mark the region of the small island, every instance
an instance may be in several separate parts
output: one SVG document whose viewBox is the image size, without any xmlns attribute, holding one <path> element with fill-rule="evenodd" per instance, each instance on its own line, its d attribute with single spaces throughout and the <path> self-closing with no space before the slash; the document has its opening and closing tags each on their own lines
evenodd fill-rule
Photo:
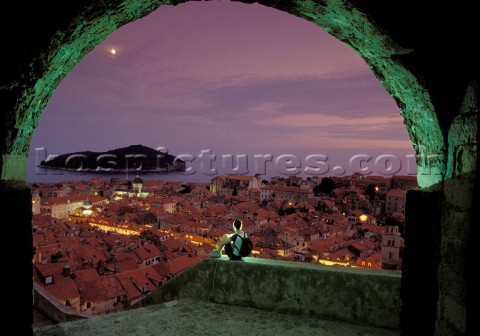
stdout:
<svg viewBox="0 0 480 336">
<path fill-rule="evenodd" d="M 147 173 L 162 173 L 186 171 L 186 162 L 173 155 L 166 153 L 141 145 L 132 145 L 127 147 L 114 149 L 104 152 L 96 152 L 88 151 L 68 153 L 57 156 L 50 160 L 41 162 L 39 167 L 46 168 L 70 171 L 90 173 L 106 173 L 110 174 L 134 172 Z"/>
</svg>

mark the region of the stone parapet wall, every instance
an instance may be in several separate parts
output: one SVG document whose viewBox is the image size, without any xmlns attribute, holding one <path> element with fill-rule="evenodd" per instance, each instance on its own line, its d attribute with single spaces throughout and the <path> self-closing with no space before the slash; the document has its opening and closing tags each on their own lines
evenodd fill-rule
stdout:
<svg viewBox="0 0 480 336">
<path fill-rule="evenodd" d="M 252 307 L 276 312 L 296 314 L 365 325 L 398 329 L 401 306 L 400 295 L 401 272 L 396 271 L 374 270 L 345 267 L 330 267 L 305 263 L 249 258 L 235 262 L 224 257 L 220 259 L 207 259 L 186 270 L 168 282 L 135 306 L 136 307 L 165 302 L 185 298 L 193 298 L 231 305 Z"/>
<path fill-rule="evenodd" d="M 34 306 L 43 314 L 49 319 L 54 322 L 59 323 L 63 322 L 72 321 L 89 317 L 88 315 L 76 312 L 72 309 L 57 302 L 57 299 L 44 289 L 40 286 L 34 283 Z"/>
</svg>

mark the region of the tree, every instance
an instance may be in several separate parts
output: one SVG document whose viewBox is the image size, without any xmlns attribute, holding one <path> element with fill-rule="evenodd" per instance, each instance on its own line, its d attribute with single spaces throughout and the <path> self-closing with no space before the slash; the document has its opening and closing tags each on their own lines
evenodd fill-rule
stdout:
<svg viewBox="0 0 480 336">
<path fill-rule="evenodd" d="M 182 184 L 183 189 L 177 193 L 183 194 L 190 193 L 192 189 L 191 188 L 190 186 Z"/>
<path fill-rule="evenodd" d="M 365 190 L 364 193 L 365 195 L 369 196 L 370 202 L 371 203 L 373 203 L 375 196 L 376 189 L 375 191 L 376 184 L 369 184 Z"/>
<path fill-rule="evenodd" d="M 316 185 L 313 190 L 316 197 L 319 193 L 330 194 L 336 188 L 336 184 L 334 180 L 331 178 L 323 178 L 320 184 L 321 185 Z"/>
<path fill-rule="evenodd" d="M 296 212 L 294 208 L 293 207 L 289 207 L 287 208 L 281 208 L 277 213 L 281 216 L 286 216 L 292 214 Z"/>
</svg>

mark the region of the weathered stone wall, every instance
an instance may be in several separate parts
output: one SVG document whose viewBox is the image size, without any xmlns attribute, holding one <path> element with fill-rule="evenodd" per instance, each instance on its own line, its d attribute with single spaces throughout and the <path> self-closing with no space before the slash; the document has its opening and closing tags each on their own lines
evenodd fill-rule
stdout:
<svg viewBox="0 0 480 336">
<path fill-rule="evenodd" d="M 429 190 L 417 191 L 411 190 L 407 192 L 405 247 L 402 284 L 402 299 L 404 304 L 402 314 L 402 335 L 463 335 L 476 334 L 473 329 L 478 331 L 477 322 L 472 316 L 474 304 L 472 296 L 478 286 L 478 282 L 473 280 L 476 260 L 471 256 L 476 254 L 477 244 L 475 238 L 478 234 L 478 224 L 473 211 L 478 207 L 478 128 L 479 94 L 478 81 L 473 79 L 467 90 L 462 104 L 448 131 L 448 150 L 447 169 L 443 182 L 433 186 Z"/>
<path fill-rule="evenodd" d="M 2 261 L 2 273 L 0 286 L 3 290 L 2 297 L 2 319 L 9 323 L 20 320 L 20 323 L 15 325 L 15 332 L 22 335 L 27 335 L 31 334 L 31 327 L 33 320 L 33 313 L 32 309 L 33 303 L 33 275 L 31 262 L 33 255 L 31 224 L 32 217 L 31 208 L 32 204 L 30 188 L 23 184 L 19 183 L 14 185 L 9 185 L 8 190 L 6 187 L 0 188 L 0 208 L 2 228 L 1 240 L 0 244 L 3 256 Z"/>
<path fill-rule="evenodd" d="M 194 298 L 233 305 L 252 307 L 277 312 L 314 316 L 321 319 L 336 320 L 365 325 L 398 329 L 401 303 L 400 298 L 400 272 L 392 271 L 342 267 L 329 267 L 296 262 L 276 261 L 252 258 L 234 262 L 225 257 L 219 259 L 206 259 L 172 279 L 134 307 L 170 301 L 181 298 Z"/>
<path fill-rule="evenodd" d="M 438 280 L 439 288 L 437 310 L 438 315 L 436 329 L 439 335 L 464 335 L 467 331 L 467 319 L 468 269 L 474 264 L 467 264 L 468 255 L 476 252 L 470 242 L 473 237 L 471 231 L 473 226 L 478 224 L 474 216 L 479 204 L 473 203 L 475 187 L 478 187 L 478 173 L 477 168 L 478 156 L 478 115 L 480 108 L 479 89 L 477 80 L 473 80 L 467 91 L 459 113 L 454 119 L 448 133 L 448 163 L 447 175 L 444 182 L 443 203 L 441 227 L 440 256 L 441 260 L 438 271 Z"/>
<path fill-rule="evenodd" d="M 46 317 L 53 322 L 58 323 L 77 320 L 86 318 L 90 317 L 89 315 L 77 312 L 72 309 L 71 308 L 59 303 L 57 299 L 54 296 L 39 285 L 34 283 L 34 304 L 37 309 Z"/>
<path fill-rule="evenodd" d="M 441 189 L 437 190 L 408 190 L 405 214 L 406 225 L 404 234 L 405 244 L 402 267 L 401 294 L 402 303 L 401 322 L 401 329 L 402 335 L 435 335 L 435 329 L 438 292 L 438 283 L 437 276 L 440 258 L 440 253 L 439 249 L 440 239 L 442 199 L 443 195 Z"/>
</svg>

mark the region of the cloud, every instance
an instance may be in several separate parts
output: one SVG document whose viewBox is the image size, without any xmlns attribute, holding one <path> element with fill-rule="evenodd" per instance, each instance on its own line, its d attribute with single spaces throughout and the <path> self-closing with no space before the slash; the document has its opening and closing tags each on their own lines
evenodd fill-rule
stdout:
<svg viewBox="0 0 480 336">
<path fill-rule="evenodd" d="M 122 27 L 116 31 L 104 42 L 84 57 L 62 85 L 69 90 L 60 89 L 65 96 L 64 103 L 89 105 L 89 111 L 99 106 L 142 108 L 198 109 L 207 108 L 214 112 L 216 108 L 226 108 L 222 113 L 236 113 L 239 109 L 248 114 L 249 103 L 278 103 L 280 95 L 291 102 L 288 107 L 301 108 L 300 100 L 312 103 L 321 103 L 313 99 L 315 95 L 322 99 L 335 84 L 338 91 L 341 80 L 330 83 L 319 83 L 322 78 L 327 81 L 337 76 L 365 75 L 373 77 L 364 61 L 349 48 L 312 23 L 282 12 L 256 4 L 250 5 L 221 1 L 215 2 L 189 3 L 177 6 L 163 6 L 148 16 Z M 114 47 L 119 52 L 113 57 L 108 51 Z M 238 108 L 234 109 L 235 100 L 239 102 Z M 253 100 L 264 98 L 263 102 Z M 361 85 L 371 85 L 365 82 Z"/>
<path fill-rule="evenodd" d="M 263 150 L 270 151 L 357 148 L 409 148 L 410 144 L 397 106 L 362 59 L 350 49 L 311 23 L 262 6 L 222 2 L 193 3 L 161 8 L 143 19 L 122 27 L 85 57 L 59 86 L 45 112 L 46 120 L 39 125 L 42 145 L 46 140 L 60 144 L 76 145 L 83 136 L 83 146 L 95 151 L 95 146 L 138 143 L 162 145 L 189 152 L 210 148 L 223 151 Z M 114 57 L 108 52 L 113 46 L 119 51 Z M 70 140 L 54 138 L 57 133 Z"/>
<path fill-rule="evenodd" d="M 254 124 L 266 126 L 282 126 L 292 128 L 307 128 L 328 129 L 339 127 L 347 128 L 353 131 L 373 131 L 384 130 L 392 126 L 402 123 L 403 119 L 400 115 L 396 116 L 356 117 L 350 118 L 328 115 L 319 113 L 317 114 L 296 114 L 276 116 L 259 121 L 254 121 Z"/>
</svg>

